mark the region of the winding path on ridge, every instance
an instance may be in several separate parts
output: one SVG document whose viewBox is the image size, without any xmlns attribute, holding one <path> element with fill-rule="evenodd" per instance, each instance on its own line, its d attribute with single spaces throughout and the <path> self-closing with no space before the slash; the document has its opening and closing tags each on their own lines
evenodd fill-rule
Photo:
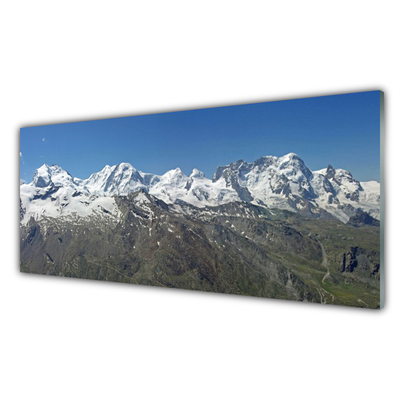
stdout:
<svg viewBox="0 0 400 400">
<path fill-rule="evenodd" d="M 322 267 L 326 268 L 327 272 L 326 273 L 323 277 L 321 283 L 323 284 L 328 277 L 330 277 L 330 271 L 328 267 L 328 262 L 325 250 L 323 245 L 318 240 L 318 244 L 320 245 L 323 257 L 321 265 Z M 321 287 L 321 289 L 317 289 L 320 295 L 322 303 L 326 304 L 326 300 L 324 295 L 323 295 L 322 291 L 331 296 L 331 299 L 332 303 L 335 299 L 335 296 L 331 293 Z"/>
<path fill-rule="evenodd" d="M 321 265 L 327 269 L 327 271 L 323 278 L 322 279 L 322 283 L 324 283 L 325 279 L 329 277 L 330 275 L 330 271 L 328 267 L 328 264 L 325 250 L 322 244 L 323 243 L 318 242 L 320 246 L 322 251 L 323 259 Z"/>
</svg>

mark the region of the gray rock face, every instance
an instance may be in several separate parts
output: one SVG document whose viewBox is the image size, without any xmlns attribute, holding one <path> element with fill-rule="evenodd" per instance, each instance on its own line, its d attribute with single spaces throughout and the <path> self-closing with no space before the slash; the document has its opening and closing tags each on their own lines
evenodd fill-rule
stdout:
<svg viewBox="0 0 400 400">
<path fill-rule="evenodd" d="M 380 222 L 367 213 L 362 211 L 363 210 L 358 209 L 355 214 L 351 217 L 350 218 L 348 224 L 355 226 L 369 225 L 374 226 L 380 226 Z"/>
<path fill-rule="evenodd" d="M 225 181 L 227 186 L 232 188 L 238 193 L 239 199 L 243 201 L 250 202 L 254 200 L 253 196 L 252 196 L 247 187 L 240 183 L 245 173 L 249 172 L 251 165 L 247 163 L 242 160 L 238 160 L 237 162 L 231 164 L 227 167 L 218 167 L 216 172 L 213 177 L 213 182 L 215 182 L 222 177 Z"/>
<path fill-rule="evenodd" d="M 357 256 L 358 248 L 356 247 L 352 247 L 349 252 L 343 254 L 343 259 L 341 271 L 344 272 L 353 272 L 356 267 L 357 267 L 358 263 Z"/>
<path fill-rule="evenodd" d="M 364 280 L 367 280 L 371 277 L 378 281 L 380 280 L 380 265 L 379 260 L 376 253 L 367 250 L 362 248 L 356 247 L 350 247 L 347 252 L 343 253 L 341 264 L 339 269 L 341 273 L 349 273 L 349 275 L 356 276 Z"/>
<path fill-rule="evenodd" d="M 22 206 L 22 202 L 20 198 L 20 222 L 23 219 L 26 211 L 26 210 L 27 209 Z"/>
</svg>

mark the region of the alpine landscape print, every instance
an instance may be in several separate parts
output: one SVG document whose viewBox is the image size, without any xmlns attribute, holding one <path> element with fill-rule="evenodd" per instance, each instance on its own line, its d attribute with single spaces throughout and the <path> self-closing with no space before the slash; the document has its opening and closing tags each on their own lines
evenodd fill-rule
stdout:
<svg viewBox="0 0 400 400">
<path fill-rule="evenodd" d="M 383 92 L 367 92 L 195 110 L 22 128 L 20 135 L 20 272 L 252 296 L 377 309 L 383 308 L 382 222 L 380 149 Z"/>
</svg>

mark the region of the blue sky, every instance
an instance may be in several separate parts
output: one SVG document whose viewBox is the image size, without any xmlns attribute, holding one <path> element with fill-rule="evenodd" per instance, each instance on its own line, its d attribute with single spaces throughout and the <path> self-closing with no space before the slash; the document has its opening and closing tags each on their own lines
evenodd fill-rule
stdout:
<svg viewBox="0 0 400 400">
<path fill-rule="evenodd" d="M 297 153 L 311 170 L 321 169 L 330 164 L 337 168 L 348 169 L 357 180 L 379 180 L 379 151 L 380 91 L 262 103 L 158 114 L 22 128 L 20 132 L 20 178 L 30 182 L 36 169 L 45 164 L 57 164 L 74 176 L 83 179 L 100 170 L 106 165 L 128 162 L 141 171 L 162 174 L 171 169 L 179 166 L 185 174 L 190 174 L 193 168 L 198 168 L 211 178 L 217 167 L 241 159 L 250 162 L 264 155 L 281 156 L 290 152 Z"/>
</svg>

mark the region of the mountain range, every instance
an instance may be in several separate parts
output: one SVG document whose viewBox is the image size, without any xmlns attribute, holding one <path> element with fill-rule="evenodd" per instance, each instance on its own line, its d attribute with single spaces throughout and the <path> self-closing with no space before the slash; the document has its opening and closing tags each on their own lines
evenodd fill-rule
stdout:
<svg viewBox="0 0 400 400">
<path fill-rule="evenodd" d="M 128 163 L 122 163 L 112 166 L 106 166 L 99 172 L 93 174 L 87 179 L 75 178 L 59 166 L 45 164 L 36 171 L 31 183 L 20 184 L 20 223 L 25 226 L 30 219 L 39 220 L 49 218 L 80 218 L 92 215 L 107 215 L 118 220 L 120 212 L 114 196 L 126 196 L 137 191 L 145 192 L 168 204 L 179 206 L 190 205 L 200 208 L 218 206 L 234 202 L 244 202 L 268 209 L 288 210 L 309 218 L 337 219 L 344 223 L 361 214 L 366 214 L 374 220 L 380 220 L 380 185 L 378 181 L 359 182 L 346 170 L 333 168 L 330 164 L 327 168 L 312 172 L 300 157 L 292 152 L 281 157 L 271 156 L 264 156 L 251 163 L 239 160 L 228 165 L 218 167 L 211 180 L 195 168 L 188 177 L 178 168 L 169 171 L 162 175 L 141 172 Z"/>
<path fill-rule="evenodd" d="M 141 172 L 128 163 L 109 166 L 83 180 L 74 177 L 57 165 L 43 165 L 35 173 L 31 183 L 20 184 L 20 243 L 22 272 L 82 278 L 263 297 L 374 308 L 380 308 L 380 186 L 377 181 L 359 182 L 347 171 L 330 167 L 312 172 L 298 155 L 290 153 L 282 157 L 266 156 L 250 163 L 241 160 L 218 168 L 211 180 L 195 168 L 188 177 L 178 167 L 161 175 Z"/>
</svg>

